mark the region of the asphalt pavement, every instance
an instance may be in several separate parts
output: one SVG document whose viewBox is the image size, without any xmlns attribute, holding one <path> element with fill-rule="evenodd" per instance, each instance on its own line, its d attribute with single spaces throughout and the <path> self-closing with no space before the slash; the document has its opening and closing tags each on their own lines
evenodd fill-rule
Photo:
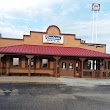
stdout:
<svg viewBox="0 0 110 110">
<path fill-rule="evenodd" d="M 110 85 L 101 85 L 92 87 L 82 86 L 69 86 L 65 84 L 42 84 L 16 83 L 0 83 L 0 110 L 110 110 Z"/>
<path fill-rule="evenodd" d="M 92 79 L 83 78 L 63 77 L 58 78 L 52 77 L 22 77 L 12 76 L 10 77 L 0 77 L 0 110 L 110 110 L 110 79 Z"/>
</svg>

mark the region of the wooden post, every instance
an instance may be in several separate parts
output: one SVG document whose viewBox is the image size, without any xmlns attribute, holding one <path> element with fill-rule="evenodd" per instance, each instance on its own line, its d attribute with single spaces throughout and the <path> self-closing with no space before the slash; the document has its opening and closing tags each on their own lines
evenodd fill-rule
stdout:
<svg viewBox="0 0 110 110">
<path fill-rule="evenodd" d="M 1 59 L 4 55 L 5 54 L 0 54 L 0 75 L 2 75 L 2 63 Z"/>
<path fill-rule="evenodd" d="M 62 57 L 52 57 L 56 60 L 55 63 L 55 69 L 54 76 L 57 77 L 61 75 L 59 74 L 58 73 L 59 69 L 58 71 L 59 67 L 59 63 L 58 65 L 59 59 Z"/>
<path fill-rule="evenodd" d="M 1 56 L 0 59 L 0 75 L 2 75 L 2 67 Z"/>
<path fill-rule="evenodd" d="M 6 58 L 6 74 L 8 77 L 9 74 L 10 63 L 9 65 L 10 61 L 9 63 L 10 60 L 10 57 L 8 55 Z"/>
<path fill-rule="evenodd" d="M 81 61 L 81 72 L 80 77 L 83 78 L 83 62 L 87 59 L 85 58 L 79 58 Z"/>
<path fill-rule="evenodd" d="M 35 56 L 31 55 L 26 55 L 27 58 L 29 58 L 29 66 L 28 70 L 29 68 L 28 76 L 31 76 L 31 71 L 30 73 L 31 66 L 30 68 L 31 64 L 31 59 Z"/>
<path fill-rule="evenodd" d="M 104 68 L 102 60 L 100 58 L 100 78 L 103 78 L 103 71 L 104 69 L 103 66 Z"/>
<path fill-rule="evenodd" d="M 106 80 L 108 77 L 108 65 L 109 59 L 105 59 L 106 63 Z"/>
</svg>

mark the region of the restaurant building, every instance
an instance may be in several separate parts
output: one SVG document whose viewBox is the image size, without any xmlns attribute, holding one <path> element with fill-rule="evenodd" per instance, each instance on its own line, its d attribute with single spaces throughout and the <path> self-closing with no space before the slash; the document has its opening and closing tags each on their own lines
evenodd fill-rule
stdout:
<svg viewBox="0 0 110 110">
<path fill-rule="evenodd" d="M 45 32 L 42 32 L 30 31 L 30 35 L 25 35 L 24 34 L 23 39 L 5 38 L 0 38 L 0 74 L 1 76 L 6 75 L 4 76 L 15 75 L 25 75 L 32 76 L 41 75 L 39 76 L 46 75 L 55 77 L 66 76 L 78 77 L 82 78 L 84 77 L 91 78 L 109 78 L 110 76 L 110 55 L 106 53 L 106 45 L 104 44 L 97 44 L 87 43 L 84 41 L 80 39 L 76 38 L 76 34 L 69 34 L 61 33 L 60 29 L 56 26 L 54 25 L 50 25 Z"/>
</svg>

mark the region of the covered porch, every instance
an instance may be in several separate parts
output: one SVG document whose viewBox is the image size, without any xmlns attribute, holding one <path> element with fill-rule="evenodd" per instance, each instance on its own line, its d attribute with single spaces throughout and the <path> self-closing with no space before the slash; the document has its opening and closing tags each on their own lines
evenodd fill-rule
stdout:
<svg viewBox="0 0 110 110">
<path fill-rule="evenodd" d="M 11 75 L 29 75 L 27 76 L 42 75 L 53 76 L 57 77 L 64 76 L 69 76 L 85 78 L 110 78 L 110 59 L 102 58 L 91 58 L 73 57 L 72 56 L 70 57 L 58 56 L 45 56 L 27 55 L 15 55 L 9 54 L 11 55 L 4 54 L 0 54 L 0 75 L 10 76 Z"/>
<path fill-rule="evenodd" d="M 6 75 L 4 76 L 15 75 L 26 75 L 30 76 L 37 75 L 45 75 L 57 77 L 64 76 L 70 76 L 84 78 L 84 77 L 89 78 L 109 78 L 110 76 L 110 56 L 109 54 L 93 51 L 81 48 L 71 47 L 63 47 L 49 46 L 31 45 L 33 46 L 27 45 L 18 45 L 16 46 L 0 47 L 0 75 Z"/>
</svg>

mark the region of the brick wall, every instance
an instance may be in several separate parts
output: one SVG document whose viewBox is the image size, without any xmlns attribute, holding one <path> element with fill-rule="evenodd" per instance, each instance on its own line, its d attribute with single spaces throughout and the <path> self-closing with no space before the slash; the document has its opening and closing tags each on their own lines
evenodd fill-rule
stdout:
<svg viewBox="0 0 110 110">
<path fill-rule="evenodd" d="M 97 51 L 102 52 L 106 52 L 106 45 L 103 45 L 103 46 L 100 44 L 102 46 L 92 45 L 91 46 L 86 43 L 81 43 L 81 39 L 76 39 L 75 34 L 65 34 L 61 33 L 59 28 L 57 26 L 51 25 L 53 26 L 49 26 L 46 31 L 47 32 L 38 32 L 30 31 L 30 35 L 25 35 L 24 34 L 23 39 L 19 39 L 5 38 L 0 38 L 0 45 L 1 47 L 6 46 L 19 45 L 24 44 L 39 45 L 43 45 L 56 46 L 71 47 L 79 47 L 83 48 Z M 57 44 L 49 44 L 43 43 L 43 35 L 45 34 L 56 35 L 60 35 L 64 36 L 64 44 L 59 44 L 61 45 Z"/>
</svg>

